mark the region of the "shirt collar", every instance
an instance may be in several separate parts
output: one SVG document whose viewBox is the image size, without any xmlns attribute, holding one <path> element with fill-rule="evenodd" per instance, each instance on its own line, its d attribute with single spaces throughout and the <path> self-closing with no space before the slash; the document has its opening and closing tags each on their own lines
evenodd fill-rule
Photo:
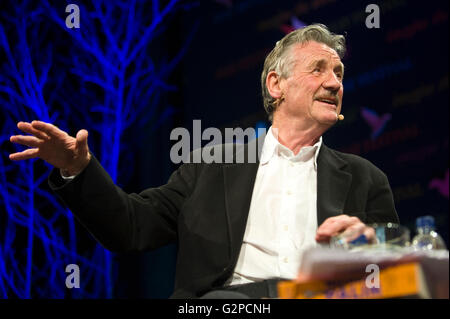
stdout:
<svg viewBox="0 0 450 319">
<path fill-rule="evenodd" d="M 322 135 L 319 139 L 313 146 L 308 146 L 303 148 L 297 155 L 293 155 L 292 151 L 287 148 L 286 146 L 282 145 L 274 135 L 271 126 L 267 135 L 264 141 L 260 162 L 261 166 L 267 164 L 274 155 L 282 156 L 281 154 L 288 156 L 283 156 L 291 161 L 295 162 L 300 160 L 301 158 L 305 156 L 305 151 L 307 155 L 311 152 L 314 152 L 314 164 L 317 169 L 317 160 L 318 156 L 322 143 Z"/>
</svg>

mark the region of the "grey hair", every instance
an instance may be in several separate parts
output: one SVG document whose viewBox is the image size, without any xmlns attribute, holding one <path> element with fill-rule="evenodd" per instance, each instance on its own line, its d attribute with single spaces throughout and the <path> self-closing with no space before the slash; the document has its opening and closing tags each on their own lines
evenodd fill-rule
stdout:
<svg viewBox="0 0 450 319">
<path fill-rule="evenodd" d="M 280 99 L 276 99 L 271 96 L 266 85 L 266 79 L 269 72 L 274 71 L 283 78 L 289 77 L 295 60 L 292 55 L 289 54 L 292 47 L 296 44 L 300 44 L 312 41 L 322 43 L 335 50 L 341 59 L 344 57 L 346 49 L 345 44 L 345 37 L 342 35 L 335 34 L 329 31 L 325 25 L 321 24 L 313 24 L 291 32 L 277 42 L 275 46 L 265 59 L 263 70 L 261 76 L 261 82 L 263 102 L 270 121 L 272 122 L 273 118 L 273 114 L 276 108 L 281 101 Z"/>
</svg>

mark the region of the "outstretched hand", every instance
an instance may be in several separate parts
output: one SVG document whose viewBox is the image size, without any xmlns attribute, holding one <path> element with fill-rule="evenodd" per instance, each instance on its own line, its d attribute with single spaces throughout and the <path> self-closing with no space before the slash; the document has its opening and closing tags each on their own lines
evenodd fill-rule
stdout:
<svg viewBox="0 0 450 319">
<path fill-rule="evenodd" d="M 32 121 L 31 123 L 25 122 L 18 122 L 17 127 L 22 131 L 32 135 L 17 135 L 9 137 L 11 142 L 21 144 L 30 147 L 24 151 L 10 154 L 9 158 L 14 161 L 23 160 L 34 158 L 41 158 L 55 167 L 61 169 L 65 176 L 75 175 L 81 172 L 89 163 L 91 157 L 89 150 L 87 140 L 89 131 L 83 130 L 78 131 L 75 138 L 51 124 L 40 121 Z"/>
</svg>

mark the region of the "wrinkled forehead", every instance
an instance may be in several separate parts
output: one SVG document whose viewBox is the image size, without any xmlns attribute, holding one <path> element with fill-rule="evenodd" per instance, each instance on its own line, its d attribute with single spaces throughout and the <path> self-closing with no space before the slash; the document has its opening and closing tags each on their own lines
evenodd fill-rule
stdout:
<svg viewBox="0 0 450 319">
<path fill-rule="evenodd" d="M 314 41 L 307 41 L 309 42 L 295 44 L 291 49 L 290 53 L 292 58 L 298 63 L 308 65 L 315 61 L 326 61 L 333 66 L 341 65 L 343 68 L 343 64 L 339 56 L 335 50 L 323 43 L 319 43 Z"/>
</svg>

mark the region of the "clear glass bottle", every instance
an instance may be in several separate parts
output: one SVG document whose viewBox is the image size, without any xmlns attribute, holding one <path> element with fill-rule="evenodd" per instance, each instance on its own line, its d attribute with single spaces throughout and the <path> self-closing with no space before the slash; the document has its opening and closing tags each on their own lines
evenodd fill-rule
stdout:
<svg viewBox="0 0 450 319">
<path fill-rule="evenodd" d="M 417 233 L 412 240 L 412 247 L 417 250 L 431 250 L 446 249 L 445 243 L 441 236 L 435 231 L 435 221 L 433 216 L 423 216 L 416 219 L 416 227 Z"/>
</svg>

